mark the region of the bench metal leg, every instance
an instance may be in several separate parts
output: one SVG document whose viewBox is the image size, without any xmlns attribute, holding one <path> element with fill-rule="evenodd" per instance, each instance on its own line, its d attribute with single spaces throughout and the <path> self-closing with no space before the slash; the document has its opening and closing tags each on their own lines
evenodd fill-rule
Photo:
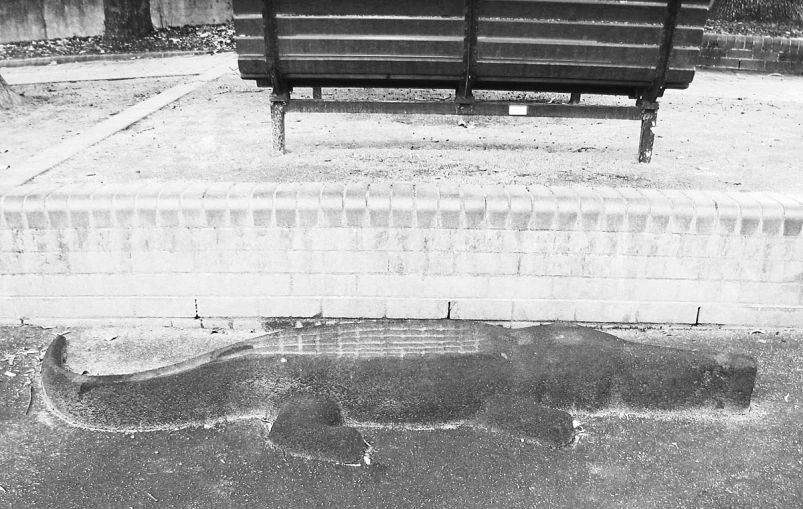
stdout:
<svg viewBox="0 0 803 509">
<path fill-rule="evenodd" d="M 569 104 L 579 104 L 581 99 L 581 94 L 579 93 L 571 93 Z"/>
<path fill-rule="evenodd" d="M 315 100 L 321 100 L 322 98 L 322 91 L 321 87 L 313 87 L 312 92 L 312 98 Z"/>
<path fill-rule="evenodd" d="M 657 103 L 650 103 L 642 106 L 642 113 L 641 130 L 639 146 L 639 157 L 638 159 L 640 163 L 650 163 L 652 155 L 654 139 L 654 135 L 653 128 L 656 126 L 658 105 Z"/>
<path fill-rule="evenodd" d="M 281 154 L 285 154 L 285 118 L 287 103 L 287 101 L 277 97 L 271 97 L 271 115 L 272 131 L 273 149 Z"/>
</svg>

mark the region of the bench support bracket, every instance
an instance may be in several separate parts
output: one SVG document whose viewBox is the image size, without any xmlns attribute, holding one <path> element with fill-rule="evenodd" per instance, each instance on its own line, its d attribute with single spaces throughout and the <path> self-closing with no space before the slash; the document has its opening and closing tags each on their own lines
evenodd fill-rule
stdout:
<svg viewBox="0 0 803 509">
<path fill-rule="evenodd" d="M 285 153 L 285 117 L 288 104 L 290 100 L 289 93 L 283 94 L 272 94 L 270 98 L 271 106 L 270 108 L 271 112 L 272 138 L 273 150 L 283 154 Z"/>
<path fill-rule="evenodd" d="M 650 163 L 653 149 L 654 137 L 654 131 L 657 121 L 657 113 L 658 107 L 657 98 L 662 96 L 666 87 L 666 78 L 670 65 L 671 52 L 674 46 L 674 37 L 683 0 L 667 0 L 667 13 L 664 23 L 653 80 L 649 87 L 641 91 L 637 104 L 642 113 L 642 119 L 638 159 L 640 163 Z"/>
<path fill-rule="evenodd" d="M 413 114 L 446 115 L 514 116 L 535 117 L 635 120 L 641 118 L 640 108 L 630 106 L 618 106 L 551 104 L 502 101 L 477 101 L 470 104 L 457 104 L 448 102 L 400 101 L 351 101 L 295 99 L 285 103 L 285 111 L 293 113 L 336 113 L 408 115 Z"/>
<path fill-rule="evenodd" d="M 463 76 L 459 83 L 456 91 L 455 100 L 457 104 L 471 104 L 474 100 L 472 91 L 474 82 L 474 69 L 476 65 L 477 55 L 477 39 L 478 19 L 477 0 L 465 0 L 465 6 L 464 11 L 465 21 L 464 23 L 465 29 L 463 51 Z"/>
<path fill-rule="evenodd" d="M 265 48 L 265 59 L 268 66 L 268 72 L 273 90 L 274 94 L 284 94 L 288 91 L 288 87 L 281 70 L 278 46 L 278 41 L 275 6 L 273 0 L 264 0 L 262 13 L 263 23 L 263 32 Z"/>
<path fill-rule="evenodd" d="M 641 110 L 641 128 L 639 146 L 639 152 L 638 161 L 641 163 L 650 163 L 653 149 L 654 137 L 654 131 L 657 121 L 657 111 L 659 107 L 658 102 L 639 101 L 638 105 Z"/>
<path fill-rule="evenodd" d="M 406 114 L 508 116 L 603 119 L 633 120 L 642 119 L 642 144 L 648 158 L 652 148 L 652 132 L 648 129 L 645 137 L 645 126 L 654 126 L 655 112 L 658 106 L 654 103 L 647 107 L 533 103 L 500 101 L 434 102 L 412 101 L 346 101 L 311 99 L 290 99 L 290 93 L 270 95 L 273 142 L 273 149 L 281 153 L 285 153 L 285 116 L 286 112 L 297 113 L 341 113 L 364 114 Z M 645 120 L 649 114 L 651 121 Z"/>
</svg>

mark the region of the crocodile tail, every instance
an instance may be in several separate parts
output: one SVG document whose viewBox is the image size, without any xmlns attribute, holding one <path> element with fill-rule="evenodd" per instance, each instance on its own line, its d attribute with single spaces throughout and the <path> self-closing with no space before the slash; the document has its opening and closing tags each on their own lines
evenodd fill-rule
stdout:
<svg viewBox="0 0 803 509">
<path fill-rule="evenodd" d="M 67 340 L 62 336 L 57 336 L 46 351 L 42 366 L 42 381 L 45 403 L 51 411 L 70 424 L 89 429 L 121 432 L 172 429 L 212 424 L 221 421 L 240 418 L 274 416 L 278 404 L 277 397 L 287 389 L 288 381 L 276 356 L 252 357 L 240 355 L 225 355 L 230 348 L 220 350 L 171 366 L 134 374 L 97 376 L 76 373 L 65 367 Z"/>
<path fill-rule="evenodd" d="M 58 335 L 48 349 L 42 365 L 42 379 L 46 403 L 53 412 L 71 424 L 92 429 L 119 431 L 139 431 L 182 428 L 236 418 L 263 416 L 273 418 L 284 399 L 298 389 L 298 381 L 283 361 L 285 356 L 300 356 L 310 358 L 351 358 L 394 357 L 415 354 L 467 354 L 510 349 L 512 342 L 505 329 L 483 324 L 459 323 L 452 321 L 401 321 L 361 322 L 331 326 L 284 330 L 242 342 L 195 357 L 173 365 L 131 374 L 98 376 L 76 373 L 66 367 L 67 340 Z"/>
</svg>

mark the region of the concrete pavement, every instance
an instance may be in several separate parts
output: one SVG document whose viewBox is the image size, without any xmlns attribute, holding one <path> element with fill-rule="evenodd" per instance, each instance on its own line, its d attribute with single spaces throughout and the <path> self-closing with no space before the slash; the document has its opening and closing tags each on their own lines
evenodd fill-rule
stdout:
<svg viewBox="0 0 803 509">
<path fill-rule="evenodd" d="M 678 328 L 609 331 L 628 340 L 693 349 L 710 348 L 753 355 L 759 361 L 759 375 L 750 411 L 724 416 L 715 412 L 651 413 L 578 413 L 585 432 L 576 446 L 559 450 L 544 449 L 496 434 L 463 428 L 431 431 L 369 428 L 360 430 L 375 449 L 371 466 L 350 467 L 286 456 L 266 444 L 267 428 L 259 419 L 184 430 L 126 434 L 91 431 L 70 427 L 45 409 L 37 376 L 38 354 L 60 332 L 71 338 L 71 369 L 93 373 L 123 373 L 165 365 L 261 332 L 112 327 L 104 329 L 0 327 L 0 508 L 171 507 L 181 508 L 322 507 L 389 508 L 438 507 L 495 508 L 667 508 L 756 507 L 785 509 L 799 505 L 803 475 L 803 438 L 800 434 L 803 339 L 802 331 L 789 329 L 733 330 Z"/>
</svg>

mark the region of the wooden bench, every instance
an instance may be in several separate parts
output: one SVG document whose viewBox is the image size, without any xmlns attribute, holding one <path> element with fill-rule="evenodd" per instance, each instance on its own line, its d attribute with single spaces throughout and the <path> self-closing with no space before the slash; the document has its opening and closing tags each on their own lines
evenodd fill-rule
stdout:
<svg viewBox="0 0 803 509">
<path fill-rule="evenodd" d="M 459 115 L 508 115 L 642 120 L 638 161 L 650 162 L 658 102 L 666 88 L 686 89 L 693 78 L 710 0 L 359 0 L 233 0 L 234 18 L 241 76 L 263 87 L 274 87 L 270 102 L 275 150 L 285 151 L 284 120 L 285 112 L 416 113 Z M 319 87 L 449 88 L 455 91 L 455 102 L 321 101 Z M 566 104 L 518 103 L 499 101 L 474 101 L 473 89 L 570 93 L 572 99 Z M 635 100 L 635 106 L 607 106 L 579 104 L 581 94 L 625 95 Z M 314 99 L 291 99 L 292 87 L 314 87 Z"/>
</svg>

